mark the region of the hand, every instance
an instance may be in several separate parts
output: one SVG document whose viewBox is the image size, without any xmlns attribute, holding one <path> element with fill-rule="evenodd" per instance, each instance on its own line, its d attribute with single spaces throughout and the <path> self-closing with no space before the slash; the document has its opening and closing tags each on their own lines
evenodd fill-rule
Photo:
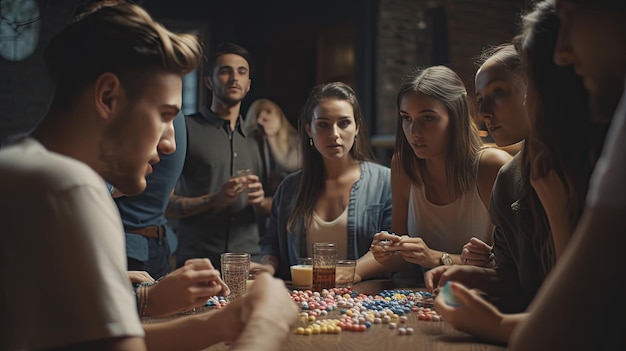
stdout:
<svg viewBox="0 0 626 351">
<path fill-rule="evenodd" d="M 228 295 L 230 291 L 224 282 L 221 280 L 219 271 L 216 270 L 208 259 L 192 259 L 185 262 L 185 265 L 167 275 L 157 283 L 149 287 L 148 294 L 149 301 L 147 314 L 154 317 L 167 316 L 190 308 L 203 306 L 210 297 L 218 295 Z"/>
<path fill-rule="evenodd" d="M 460 283 L 450 283 L 451 291 L 462 306 L 456 307 L 452 307 L 446 304 L 441 294 L 437 295 L 434 302 L 434 307 L 447 323 L 451 324 L 456 329 L 483 338 L 500 341 L 502 340 L 502 334 L 507 332 L 502 330 L 501 322 L 504 317 L 494 306 L 490 304 L 474 291 L 468 289 Z"/>
<path fill-rule="evenodd" d="M 478 238 L 472 237 L 469 242 L 464 245 L 460 256 L 461 260 L 464 264 L 485 267 L 493 267 L 494 265 L 492 247 L 484 242 Z"/>
<path fill-rule="evenodd" d="M 407 262 L 419 265 L 425 268 L 432 268 L 440 265 L 441 252 L 431 250 L 421 237 L 410 237 L 407 235 L 402 235 L 399 240 L 386 248 L 388 250 L 394 250 Z"/>
<path fill-rule="evenodd" d="M 259 181 L 259 177 L 256 175 L 248 175 L 247 178 L 248 203 L 254 205 L 261 205 L 265 197 L 265 195 L 262 183 Z"/>
<path fill-rule="evenodd" d="M 277 135 L 280 130 L 281 124 L 281 120 L 280 116 L 275 113 L 270 112 L 265 114 L 256 120 L 258 125 L 262 126 L 263 131 L 267 137 L 273 137 L 277 136 Z"/>
<path fill-rule="evenodd" d="M 216 207 L 227 207 L 234 203 L 238 199 L 239 195 L 245 191 L 246 189 L 247 176 L 242 176 L 240 177 L 232 177 L 227 180 L 222 186 L 219 192 L 214 195 L 212 199 Z"/>
<path fill-rule="evenodd" d="M 400 237 L 395 234 L 384 231 L 375 234 L 371 245 L 370 250 L 373 256 L 379 263 L 384 264 L 391 257 L 395 254 L 395 250 L 390 250 L 389 247 L 400 240 Z"/>
<path fill-rule="evenodd" d="M 297 319 L 298 311 L 298 306 L 292 299 L 282 280 L 272 277 L 266 273 L 261 273 L 257 277 L 247 293 L 227 305 L 222 311 L 222 322 L 220 326 L 221 330 L 217 331 L 222 334 L 227 341 L 236 341 L 236 345 L 243 349 L 247 345 L 249 349 L 260 349 L 259 345 L 263 345 L 263 349 L 277 349 L 288 335 Z"/>
<path fill-rule="evenodd" d="M 138 283 L 147 282 L 154 283 L 154 280 L 155 281 L 153 277 L 151 277 L 149 273 L 145 271 L 128 271 L 127 274 L 132 283 Z"/>
<path fill-rule="evenodd" d="M 441 288 L 449 281 L 459 282 L 471 288 L 481 288 L 480 283 L 485 276 L 488 269 L 482 267 L 466 265 L 441 265 L 424 272 L 424 280 L 426 288 L 432 293 L 438 294 Z"/>
<path fill-rule="evenodd" d="M 255 262 L 250 262 L 250 274 L 254 277 L 261 273 L 266 272 L 273 276 L 275 273 L 275 267 L 270 264 L 263 264 Z"/>
</svg>

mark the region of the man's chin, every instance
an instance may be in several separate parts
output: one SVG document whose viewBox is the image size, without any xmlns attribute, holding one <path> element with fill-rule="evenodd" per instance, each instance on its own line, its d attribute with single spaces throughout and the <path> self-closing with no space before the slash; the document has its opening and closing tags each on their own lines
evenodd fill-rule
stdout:
<svg viewBox="0 0 626 351">
<path fill-rule="evenodd" d="M 130 182 L 125 182 L 116 187 L 117 190 L 127 196 L 131 196 L 141 194 L 145 189 L 147 185 L 145 178 L 141 178 L 141 180 L 140 181 Z"/>
</svg>

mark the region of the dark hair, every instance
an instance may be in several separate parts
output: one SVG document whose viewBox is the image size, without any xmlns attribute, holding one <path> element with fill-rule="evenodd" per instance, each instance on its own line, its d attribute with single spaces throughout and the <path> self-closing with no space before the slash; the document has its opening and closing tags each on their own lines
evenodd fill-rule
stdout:
<svg viewBox="0 0 626 351">
<path fill-rule="evenodd" d="M 535 248 L 542 259 L 542 265 L 547 274 L 555 262 L 554 250 L 550 227 L 543 207 L 538 197 L 530 185 L 530 177 L 543 177 L 553 168 L 567 188 L 567 210 L 570 227 L 575 227 L 582 213 L 591 173 L 603 142 L 605 127 L 591 124 L 588 97 L 582 79 L 575 72 L 572 66 L 562 67 L 555 64 L 553 56 L 559 30 L 560 20 L 555 9 L 554 0 L 548 0 L 537 4 L 532 12 L 523 17 L 523 29 L 519 45 L 528 79 L 528 93 L 536 97 L 536 107 L 530 137 L 523 150 L 525 188 L 523 192 L 528 199 L 530 209 L 533 213 L 533 231 L 539 239 Z M 541 152 L 540 163 L 531 163 L 531 157 L 536 157 Z"/>
<path fill-rule="evenodd" d="M 214 52 L 209 56 L 204 72 L 204 76 L 210 76 L 214 69 L 218 58 L 223 55 L 228 54 L 234 54 L 243 57 L 247 61 L 249 68 L 249 76 L 252 77 L 253 72 L 253 68 L 252 57 L 249 51 L 242 47 L 234 43 L 219 43 Z"/>
<path fill-rule="evenodd" d="M 323 189 L 326 176 L 326 172 L 321 154 L 315 147 L 309 144 L 309 137 L 306 130 L 306 126 L 312 123 L 315 108 L 324 100 L 335 100 L 346 101 L 352 106 L 356 125 L 358 132 L 355 142 L 349 152 L 353 159 L 359 161 L 374 161 L 374 156 L 369 141 L 369 136 L 366 123 L 354 91 L 350 86 L 342 82 L 333 82 L 325 84 L 316 85 L 309 94 L 298 122 L 299 141 L 302 155 L 302 173 L 295 207 L 288 221 L 287 229 L 293 230 L 295 221 L 303 219 L 306 227 L 310 222 L 313 208 Z"/>
<path fill-rule="evenodd" d="M 96 3 L 79 15 L 59 33 L 54 36 L 45 48 L 44 57 L 48 71 L 56 87 L 53 108 L 63 109 L 68 107 L 79 92 L 105 72 L 116 74 L 124 86 L 130 99 L 140 94 L 144 87 L 139 76 L 149 74 L 149 70 L 159 69 L 169 72 L 184 75 L 199 66 L 202 55 L 202 47 L 196 36 L 189 34 L 174 34 L 153 20 L 147 12 L 140 7 L 123 1 L 108 0 Z"/>
<path fill-rule="evenodd" d="M 399 113 L 401 102 L 404 96 L 413 92 L 425 95 L 441 101 L 446 107 L 449 117 L 449 144 L 446 157 L 447 182 L 450 193 L 456 198 L 468 191 L 473 185 L 475 181 L 473 166 L 478 151 L 483 145 L 473 118 L 465 86 L 459 76 L 449 68 L 444 66 L 434 66 L 423 69 L 415 69 L 409 74 L 404 79 L 397 96 L 398 119 L 394 153 L 394 157 L 400 164 L 412 183 L 420 186 L 424 186 L 423 173 L 425 161 L 417 157 L 408 142 L 402 128 L 402 119 Z"/>
</svg>

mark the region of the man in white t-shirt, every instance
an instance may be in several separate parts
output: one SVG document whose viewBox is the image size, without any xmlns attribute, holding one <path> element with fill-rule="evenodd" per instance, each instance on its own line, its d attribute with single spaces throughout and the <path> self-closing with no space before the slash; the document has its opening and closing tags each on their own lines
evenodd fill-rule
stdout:
<svg viewBox="0 0 626 351">
<path fill-rule="evenodd" d="M 52 38 L 45 50 L 45 61 L 55 86 L 55 94 L 49 110 L 40 123 L 28 137 L 11 143 L 0 151 L 0 218 L 2 238 L 0 249 L 0 350 L 168 350 L 201 349 L 220 341 L 235 341 L 232 349 L 275 350 L 288 334 L 290 325 L 297 317 L 297 310 L 282 282 L 265 274 L 259 276 L 247 295 L 214 312 L 163 323 L 141 325 L 136 308 L 136 301 L 127 275 L 124 233 L 119 213 L 105 185 L 105 180 L 127 195 L 140 193 L 146 186 L 145 176 L 159 160 L 159 155 L 175 151 L 173 120 L 181 109 L 182 76 L 198 67 L 203 49 L 195 36 L 172 33 L 155 22 L 141 7 L 122 1 L 106 1 L 90 8 Z M 184 281 L 197 281 L 197 289 L 219 288 L 217 271 L 209 264 L 198 269 L 191 267 L 184 272 Z M 140 310 L 160 301 L 152 296 L 141 301 Z"/>
</svg>

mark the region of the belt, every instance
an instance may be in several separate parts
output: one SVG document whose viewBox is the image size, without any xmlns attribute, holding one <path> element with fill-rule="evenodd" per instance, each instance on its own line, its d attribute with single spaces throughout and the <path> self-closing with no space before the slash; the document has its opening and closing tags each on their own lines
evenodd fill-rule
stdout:
<svg viewBox="0 0 626 351">
<path fill-rule="evenodd" d="M 127 229 L 126 232 L 135 234 L 143 236 L 149 238 L 153 238 L 160 239 L 164 237 L 165 233 L 164 227 L 162 226 L 149 226 L 143 228 L 135 229 L 129 230 L 131 229 Z"/>
</svg>

